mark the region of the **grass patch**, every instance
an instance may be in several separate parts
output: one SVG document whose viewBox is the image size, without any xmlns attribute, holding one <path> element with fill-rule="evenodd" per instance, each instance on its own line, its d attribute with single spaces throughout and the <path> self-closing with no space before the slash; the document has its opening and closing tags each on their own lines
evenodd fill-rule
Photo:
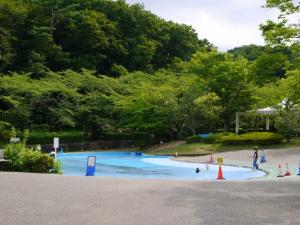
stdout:
<svg viewBox="0 0 300 225">
<path fill-rule="evenodd" d="M 196 143 L 188 144 L 185 143 L 173 148 L 168 148 L 161 150 L 145 150 L 145 153 L 160 155 L 175 155 L 175 154 L 177 151 L 179 155 L 204 155 L 208 154 L 216 149 L 215 145 L 213 144 Z"/>
<path fill-rule="evenodd" d="M 177 146 L 160 150 L 154 150 L 152 149 L 143 151 L 146 152 L 144 153 L 159 155 L 175 155 L 176 151 L 179 155 L 185 156 L 208 155 L 212 153 L 243 150 L 252 149 L 255 145 L 251 144 L 237 145 L 230 145 L 214 144 L 196 143 L 188 144 L 184 143 Z M 294 137 L 296 138 L 292 138 L 290 142 L 288 143 L 275 144 L 271 145 L 259 146 L 265 149 L 275 149 L 293 147 L 300 147 L 300 137 Z"/>
</svg>

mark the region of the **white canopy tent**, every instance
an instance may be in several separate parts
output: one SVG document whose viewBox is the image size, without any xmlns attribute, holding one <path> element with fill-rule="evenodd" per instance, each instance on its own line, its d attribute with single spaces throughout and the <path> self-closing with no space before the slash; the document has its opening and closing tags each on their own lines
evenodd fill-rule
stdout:
<svg viewBox="0 0 300 225">
<path fill-rule="evenodd" d="M 245 112 L 236 112 L 236 122 L 235 131 L 237 135 L 239 131 L 240 121 L 240 116 L 249 114 L 253 114 L 265 116 L 266 120 L 266 130 L 269 131 L 270 129 L 270 116 L 273 116 L 277 114 L 279 112 L 273 107 L 268 107 L 264 108 L 255 110 L 249 110 Z"/>
<path fill-rule="evenodd" d="M 266 126 L 265 128 L 268 132 L 270 129 L 270 117 L 274 117 L 275 116 L 279 113 L 278 109 L 285 109 L 288 105 L 294 109 L 295 111 L 296 109 L 297 114 L 300 114 L 300 107 L 296 104 L 291 104 L 294 103 L 288 100 L 290 99 L 286 98 L 280 102 L 277 106 L 278 107 L 271 106 L 273 107 L 267 107 L 259 109 L 253 110 L 249 110 L 245 112 L 236 112 L 236 123 L 235 130 L 236 134 L 238 134 L 240 125 L 240 116 L 244 115 L 248 115 L 252 114 L 256 115 L 260 115 L 264 117 L 265 117 L 266 122 Z"/>
</svg>

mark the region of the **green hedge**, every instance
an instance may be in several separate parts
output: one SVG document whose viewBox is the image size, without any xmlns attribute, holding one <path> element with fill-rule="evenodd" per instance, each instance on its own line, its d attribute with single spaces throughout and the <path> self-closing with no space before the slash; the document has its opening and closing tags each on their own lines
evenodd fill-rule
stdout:
<svg viewBox="0 0 300 225">
<path fill-rule="evenodd" d="M 155 141 L 153 137 L 151 137 L 151 135 L 143 133 L 107 133 L 102 135 L 101 139 L 107 141 L 122 141 L 135 140 L 136 142 L 135 141 L 136 146 L 140 148 L 144 148 L 154 143 L 155 143 Z"/>
<path fill-rule="evenodd" d="M 277 144 L 282 142 L 283 140 L 283 136 L 277 133 L 267 132 L 250 132 L 252 133 L 247 133 L 240 135 L 231 134 L 231 135 L 224 136 L 218 139 L 218 142 L 223 144 L 226 145 L 243 145 L 247 144 L 260 145 L 264 145 Z"/>
<path fill-rule="evenodd" d="M 39 150 L 32 148 L 26 148 L 25 143 L 21 143 L 13 144 L 6 145 L 4 151 L 4 157 L 9 160 L 9 161 L 5 170 L 12 171 L 23 172 L 46 173 L 61 173 L 60 164 L 47 154 L 43 154 Z"/>
<path fill-rule="evenodd" d="M 83 141 L 84 137 L 84 132 L 76 130 L 69 130 L 57 132 L 53 132 L 42 130 L 33 130 L 32 132 L 31 130 L 27 143 L 30 144 L 52 144 L 53 142 L 53 138 L 55 137 L 59 137 L 60 141 L 60 143 L 79 143 Z"/>
<path fill-rule="evenodd" d="M 233 135 L 233 133 L 229 132 L 217 132 L 219 133 L 215 133 L 209 136 L 208 138 L 204 139 L 203 140 L 204 143 L 211 143 L 209 144 L 219 142 L 220 138 L 225 137 L 223 136 Z"/>
<path fill-rule="evenodd" d="M 110 141 L 117 141 L 138 140 L 147 140 L 152 139 L 151 135 L 143 133 L 104 133 L 100 138 L 100 139 Z"/>
<path fill-rule="evenodd" d="M 199 143 L 203 142 L 203 138 L 197 135 L 192 135 L 194 136 L 191 136 L 187 138 L 186 139 L 186 143 L 188 144 L 195 143 Z"/>
<path fill-rule="evenodd" d="M 213 143 L 218 142 L 219 139 L 224 136 L 232 135 L 234 133 L 226 132 L 220 132 L 209 135 L 207 138 L 202 138 L 201 136 L 195 135 L 191 136 L 185 139 L 187 144 L 194 143 Z"/>
</svg>

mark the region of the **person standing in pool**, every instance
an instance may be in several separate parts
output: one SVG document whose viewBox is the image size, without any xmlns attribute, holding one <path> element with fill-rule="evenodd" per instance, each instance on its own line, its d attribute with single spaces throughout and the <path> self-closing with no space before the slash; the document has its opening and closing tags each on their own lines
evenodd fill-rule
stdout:
<svg viewBox="0 0 300 225">
<path fill-rule="evenodd" d="M 256 146 L 254 149 L 255 151 L 253 157 L 253 168 L 258 169 L 258 149 Z"/>
</svg>

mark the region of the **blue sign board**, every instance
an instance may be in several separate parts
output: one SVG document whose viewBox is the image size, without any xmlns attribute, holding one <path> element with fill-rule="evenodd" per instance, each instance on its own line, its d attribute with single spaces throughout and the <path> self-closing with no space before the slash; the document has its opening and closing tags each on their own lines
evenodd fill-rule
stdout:
<svg viewBox="0 0 300 225">
<path fill-rule="evenodd" d="M 87 165 L 86 176 L 95 176 L 96 159 L 96 156 L 88 156 L 87 161 Z"/>
</svg>

